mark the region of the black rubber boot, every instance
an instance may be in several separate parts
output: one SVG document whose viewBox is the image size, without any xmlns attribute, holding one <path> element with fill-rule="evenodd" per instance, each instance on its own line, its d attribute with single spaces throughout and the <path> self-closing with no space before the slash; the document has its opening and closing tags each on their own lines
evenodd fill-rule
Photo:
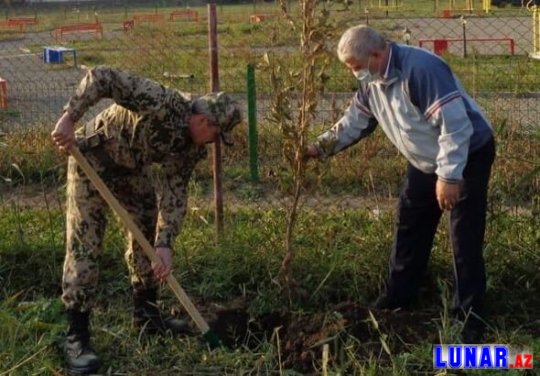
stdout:
<svg viewBox="0 0 540 376">
<path fill-rule="evenodd" d="M 467 314 L 464 310 L 456 309 L 454 311 L 454 315 L 457 320 L 463 323 L 463 328 L 461 334 L 463 344 L 479 344 L 483 343 L 482 340 L 485 334 L 487 324 L 485 320 L 485 314 L 482 310 L 478 309 L 476 311 L 470 310 Z M 479 312 L 482 312 L 482 316 L 481 316 Z"/>
<path fill-rule="evenodd" d="M 133 324 L 135 328 L 142 329 L 149 334 L 165 334 L 169 332 L 175 335 L 189 335 L 193 333 L 189 325 L 186 321 L 172 318 L 164 318 L 157 305 L 157 289 L 145 289 L 135 288 L 133 291 L 133 303 L 134 307 Z"/>
<path fill-rule="evenodd" d="M 80 375 L 86 375 L 96 373 L 99 369 L 101 365 L 100 360 L 93 350 L 90 345 L 89 316 L 89 312 L 81 312 L 73 310 L 66 310 L 69 328 L 64 346 L 64 351 L 67 364 L 67 369 L 69 374 Z"/>
</svg>

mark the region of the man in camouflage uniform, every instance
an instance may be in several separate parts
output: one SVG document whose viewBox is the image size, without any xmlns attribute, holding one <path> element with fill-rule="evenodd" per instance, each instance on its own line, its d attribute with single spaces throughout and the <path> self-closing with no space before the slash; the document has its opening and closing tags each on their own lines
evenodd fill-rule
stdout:
<svg viewBox="0 0 540 376">
<path fill-rule="evenodd" d="M 77 144 L 84 155 L 130 214 L 150 242 L 154 243 L 156 253 L 163 263 L 152 265 L 130 233 L 126 233 L 127 249 L 125 256 L 133 288 L 134 324 L 153 333 L 169 330 L 177 333 L 186 332 L 187 326 L 183 321 L 163 318 L 156 305 L 159 280 L 164 280 L 171 271 L 173 245 L 186 211 L 188 181 L 197 162 L 206 156 L 205 144 L 213 142 L 220 137 L 228 145 L 233 127 L 241 121 L 241 113 L 236 103 L 225 93 L 210 94 L 191 101 L 177 91 L 163 86 L 153 81 L 134 76 L 129 73 L 105 67 L 98 67 L 89 71 L 80 84 L 76 93 L 69 101 L 52 134 L 53 140 L 62 151 L 68 152 L 70 147 Z M 78 167 L 71 156 L 68 162 L 66 252 L 62 284 L 63 291 L 62 298 L 66 308 L 69 326 L 65 348 L 69 370 L 83 374 L 95 372 L 101 365 L 90 346 L 89 317 L 94 301 L 98 279 L 97 259 L 101 251 L 106 224 L 106 204 L 90 181 Z M 116 102 L 99 114 L 85 127 L 75 132 L 74 125 L 88 109 L 103 98 L 109 98 Z M 158 180 L 151 184 L 150 169 L 155 163 L 161 167 Z"/>
</svg>

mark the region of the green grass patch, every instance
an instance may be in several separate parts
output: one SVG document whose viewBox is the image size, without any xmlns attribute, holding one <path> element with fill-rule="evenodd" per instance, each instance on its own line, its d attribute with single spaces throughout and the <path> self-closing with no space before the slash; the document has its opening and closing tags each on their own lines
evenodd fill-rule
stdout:
<svg viewBox="0 0 540 376">
<path fill-rule="evenodd" d="M 295 241 L 298 252 L 293 264 L 294 275 L 299 285 L 308 292 L 303 298 L 290 302 L 275 281 L 283 250 L 284 211 L 270 206 L 254 208 L 238 207 L 226 211 L 226 231 L 220 247 L 213 244 L 212 209 L 202 205 L 188 213 L 183 232 L 176 245 L 175 274 L 190 296 L 198 302 L 226 303 L 239 298 L 247 302 L 247 311 L 254 317 L 290 309 L 308 315 L 329 312 L 337 303 L 351 301 L 366 305 L 375 298 L 385 274 L 392 240 L 393 210 L 386 210 L 376 215 L 368 209 L 322 210 L 305 207 L 301 214 Z M 62 359 L 58 347 L 65 324 L 59 299 L 63 242 L 62 212 L 28 208 L 21 214 L 12 209 L 2 210 L 0 245 L 1 284 L 0 357 L 3 371 L 13 368 L 12 375 L 53 374 L 62 368 Z M 105 249 L 100 261 L 102 271 L 97 305 L 93 318 L 96 348 L 111 372 L 162 374 L 200 371 L 227 374 L 257 370 L 264 375 L 280 370 L 279 348 L 275 338 L 260 338 L 236 349 L 220 349 L 208 353 L 204 344 L 192 337 L 180 340 L 141 338 L 130 327 L 129 283 L 122 255 L 124 247 L 121 231 L 113 219 L 106 235 Z M 539 334 L 524 323 L 534 324 L 535 313 L 540 307 L 540 300 L 535 293 L 540 286 L 537 270 L 538 257 L 533 251 L 540 240 L 536 219 L 531 214 L 500 211 L 489 214 L 485 256 L 488 268 L 488 293 L 491 318 L 488 338 L 495 343 L 509 343 L 539 350 Z M 378 368 L 396 374 L 408 374 L 431 368 L 431 343 L 412 343 L 406 353 L 395 353 L 389 362 L 378 359 L 377 353 L 349 352 L 346 348 L 362 346 L 352 338 L 336 345 L 343 355 L 332 363 L 332 369 L 370 373 Z M 418 312 L 435 312 L 441 308 L 451 282 L 451 259 L 445 228 L 441 226 Z M 178 306 L 171 292 L 164 290 L 164 300 L 168 306 Z M 400 343 L 391 333 L 384 333 L 390 343 Z"/>
</svg>

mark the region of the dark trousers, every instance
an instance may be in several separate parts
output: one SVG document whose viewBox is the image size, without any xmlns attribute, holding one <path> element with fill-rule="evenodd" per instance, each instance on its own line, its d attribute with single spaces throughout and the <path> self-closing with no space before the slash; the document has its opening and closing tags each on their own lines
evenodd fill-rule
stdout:
<svg viewBox="0 0 540 376">
<path fill-rule="evenodd" d="M 468 312 L 471 308 L 476 312 L 481 313 L 486 287 L 486 280 L 483 254 L 482 256 L 486 218 L 487 193 L 491 167 L 495 157 L 495 146 L 492 138 L 488 143 L 469 155 L 463 175 L 464 179 L 462 191 L 458 203 L 450 214 L 450 231 L 454 260 L 454 280 L 455 284 L 453 304 L 454 312 Z M 387 298 L 396 306 L 407 306 L 414 299 L 426 269 L 437 227 L 442 214 L 437 201 L 435 191 L 437 176 L 433 174 L 426 174 L 409 164 L 406 180 L 399 199 L 398 218 L 395 240 L 390 260 L 389 277 L 387 283 Z"/>
</svg>

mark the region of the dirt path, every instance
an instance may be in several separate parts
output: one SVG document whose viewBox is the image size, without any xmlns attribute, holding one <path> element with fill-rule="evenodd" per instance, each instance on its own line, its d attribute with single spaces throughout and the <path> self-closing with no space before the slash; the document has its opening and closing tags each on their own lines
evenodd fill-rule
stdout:
<svg viewBox="0 0 540 376">
<path fill-rule="evenodd" d="M 302 197 L 302 208 L 309 209 L 318 209 L 327 211 L 340 210 L 368 210 L 375 216 L 394 211 L 397 199 L 390 197 L 376 197 L 372 195 L 368 197 L 356 195 L 330 195 L 326 196 L 315 194 L 309 194 Z M 64 187 L 49 187 L 43 188 L 38 185 L 25 185 L 13 189 L 5 188 L 0 191 L 0 209 L 11 207 L 15 205 L 23 209 L 59 209 L 64 212 Z M 239 209 L 258 209 L 263 210 L 289 207 L 293 199 L 289 196 L 285 196 L 274 192 L 266 194 L 256 199 L 246 199 L 234 192 L 225 193 L 225 210 L 234 212 Z M 193 212 L 213 210 L 213 200 L 212 193 L 204 196 L 196 196 L 192 195 L 189 199 L 189 207 Z"/>
</svg>

